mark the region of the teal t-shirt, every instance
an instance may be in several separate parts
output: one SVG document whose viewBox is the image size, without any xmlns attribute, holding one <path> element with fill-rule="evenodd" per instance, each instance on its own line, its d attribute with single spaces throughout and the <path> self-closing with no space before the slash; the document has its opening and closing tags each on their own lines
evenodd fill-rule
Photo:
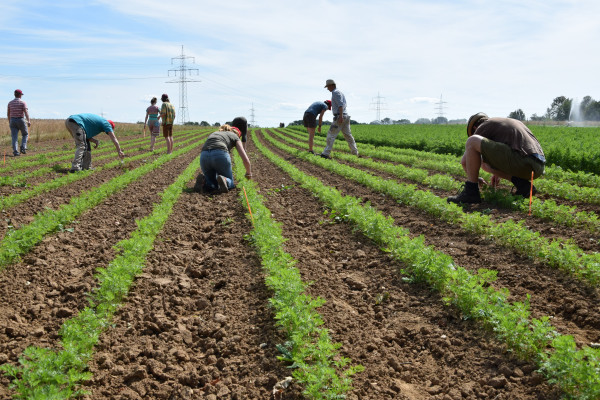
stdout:
<svg viewBox="0 0 600 400">
<path fill-rule="evenodd" d="M 80 126 L 85 130 L 86 134 L 86 138 L 89 139 L 103 132 L 108 133 L 106 134 L 113 132 L 112 126 L 107 120 L 102 117 L 95 114 L 87 113 L 72 115 L 67 119 L 72 119 Z"/>
</svg>

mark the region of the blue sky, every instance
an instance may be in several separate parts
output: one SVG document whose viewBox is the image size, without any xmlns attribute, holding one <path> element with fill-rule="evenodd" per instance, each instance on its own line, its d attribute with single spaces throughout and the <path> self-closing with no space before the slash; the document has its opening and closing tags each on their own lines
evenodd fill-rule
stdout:
<svg viewBox="0 0 600 400">
<path fill-rule="evenodd" d="M 191 72 L 187 79 L 202 81 L 187 84 L 189 121 L 225 122 L 241 114 L 250 120 L 252 107 L 256 124 L 270 127 L 300 119 L 310 103 L 331 97 L 324 87 L 325 79 L 334 78 L 347 99 L 350 116 L 361 123 L 376 119 L 376 96 L 381 95 L 381 117 L 412 120 L 437 117 L 441 95 L 444 116 L 450 119 L 466 118 L 479 110 L 494 116 L 504 116 L 521 107 L 527 116 L 543 114 L 557 95 L 580 99 L 587 94 L 600 101 L 600 55 L 597 48 L 600 41 L 600 1 L 439 1 L 335 0 L 275 1 L 129 0 L 65 1 L 55 2 L 32 0 L 5 4 L 0 15 L 0 89 L 8 103 L 15 88 L 23 89 L 32 118 L 65 118 L 74 113 L 93 112 L 124 123 L 143 120 L 150 98 L 167 92 L 175 106 L 180 108 L 178 83 L 166 83 L 178 78 L 169 70 L 178 68 L 182 45 Z"/>
</svg>

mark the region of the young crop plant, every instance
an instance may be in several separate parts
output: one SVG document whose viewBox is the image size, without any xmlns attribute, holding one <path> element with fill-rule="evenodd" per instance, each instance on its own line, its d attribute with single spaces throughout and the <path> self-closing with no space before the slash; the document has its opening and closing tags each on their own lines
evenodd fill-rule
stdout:
<svg viewBox="0 0 600 400">
<path fill-rule="evenodd" d="M 570 337 L 561 335 L 551 326 L 547 317 L 536 319 L 530 317 L 529 300 L 523 303 L 508 303 L 509 293 L 507 289 L 495 290 L 491 284 L 495 278 L 495 272 L 481 269 L 477 275 L 473 275 L 463 268 L 455 264 L 451 257 L 424 245 L 422 238 L 411 239 L 405 229 L 394 225 L 394 221 L 369 206 L 362 206 L 356 198 L 341 195 L 337 189 L 325 186 L 316 178 L 307 175 L 274 154 L 258 141 L 254 141 L 257 147 L 266 157 L 287 173 L 304 188 L 310 191 L 326 205 L 340 214 L 346 216 L 346 220 L 387 251 L 406 267 L 405 271 L 420 281 L 426 282 L 440 293 L 447 303 L 457 305 L 466 316 L 476 319 L 499 336 L 515 354 L 538 364 L 551 382 L 556 382 L 566 394 L 576 399 L 598 399 L 600 378 L 598 350 L 587 347 L 577 351 Z M 330 159 L 327 164 L 333 164 Z"/>
<path fill-rule="evenodd" d="M 310 399 L 344 399 L 346 393 L 351 390 L 351 377 L 365 368 L 359 365 L 351 365 L 351 360 L 338 354 L 340 343 L 332 343 L 328 330 L 322 327 L 323 321 L 316 310 L 324 304 L 325 300 L 321 298 L 313 298 L 304 292 L 308 283 L 302 282 L 299 270 L 294 267 L 296 261 L 283 250 L 284 239 L 282 235 L 280 223 L 272 220 L 270 210 L 265 207 L 263 198 L 259 194 L 255 183 L 244 178 L 243 163 L 236 153 L 235 164 L 235 174 L 240 178 L 238 186 L 246 188 L 244 192 L 240 191 L 240 202 L 246 207 L 245 192 L 253 215 L 252 242 L 260 255 L 266 274 L 266 284 L 273 292 L 273 296 L 269 301 L 274 310 L 277 324 L 287 335 L 289 339 L 285 344 L 278 347 L 283 354 L 279 358 L 292 364 L 293 375 L 304 387 L 303 394 Z"/>
<path fill-rule="evenodd" d="M 116 245 L 118 254 L 108 267 L 97 270 L 98 286 L 90 295 L 89 306 L 82 310 L 78 315 L 64 323 L 59 332 L 61 339 L 60 344 L 63 350 L 55 350 L 37 347 L 28 347 L 19 360 L 19 366 L 4 364 L 0 369 L 13 379 L 11 386 L 16 392 L 15 399 L 71 399 L 86 394 L 85 389 L 81 388 L 82 382 L 91 378 L 87 365 L 93 354 L 94 348 L 102 331 L 109 327 L 112 317 L 128 293 L 134 278 L 144 269 L 147 254 L 153 247 L 154 242 L 172 211 L 173 206 L 182 193 L 185 186 L 196 174 L 198 167 L 197 158 L 186 169 L 161 195 L 161 202 L 156 205 L 150 215 L 136 222 L 138 227 L 129 237 Z"/>
</svg>

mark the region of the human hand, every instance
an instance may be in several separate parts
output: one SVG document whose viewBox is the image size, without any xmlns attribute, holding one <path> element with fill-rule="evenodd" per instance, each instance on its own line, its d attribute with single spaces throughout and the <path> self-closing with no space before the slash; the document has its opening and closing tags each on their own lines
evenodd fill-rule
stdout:
<svg viewBox="0 0 600 400">
<path fill-rule="evenodd" d="M 487 183 L 482 177 L 479 177 L 478 180 L 479 187 L 481 187 L 488 184 Z"/>
<path fill-rule="evenodd" d="M 119 150 L 118 153 L 120 158 L 123 159 L 125 156 L 123 151 L 121 150 Z"/>
<path fill-rule="evenodd" d="M 495 175 L 493 175 L 490 183 L 493 188 L 497 188 L 497 187 L 499 183 L 501 178 L 499 176 Z"/>
<path fill-rule="evenodd" d="M 251 180 L 252 178 L 252 173 L 246 173 L 245 175 L 246 179 L 247 179 Z"/>
</svg>

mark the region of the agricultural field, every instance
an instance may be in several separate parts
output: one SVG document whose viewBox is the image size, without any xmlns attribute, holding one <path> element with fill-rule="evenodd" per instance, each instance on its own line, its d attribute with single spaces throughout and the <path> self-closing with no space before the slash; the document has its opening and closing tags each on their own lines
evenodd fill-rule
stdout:
<svg viewBox="0 0 600 400">
<path fill-rule="evenodd" d="M 208 130 L 177 132 L 173 155 L 167 155 L 162 140 L 154 153 L 149 152 L 148 139 L 135 134 L 120 139 L 127 158 L 121 163 L 107 140 L 94 152 L 94 172 L 67 174 L 73 153 L 71 141 L 37 142 L 24 157 L 7 159 L 0 167 L 0 236 L 0 398 L 165 399 L 518 399 L 600 399 L 600 255 L 600 177 L 566 165 L 548 166 L 546 176 L 535 182 L 539 194 L 531 202 L 510 196 L 509 187 L 484 192 L 484 203 L 462 208 L 444 200 L 458 190 L 465 177 L 455 152 L 399 145 L 397 135 L 382 131 L 356 133 L 361 158 L 350 155 L 342 134 L 337 139 L 331 161 L 307 153 L 307 133 L 298 129 L 254 129 L 247 144 L 254 178 L 246 181 L 241 160 L 233 153 L 237 189 L 224 194 L 199 194 L 192 190 L 199 167 L 198 157 Z M 427 126 L 411 126 L 404 136 L 425 137 Z M 323 136 L 315 138 L 315 150 L 324 147 Z"/>
</svg>

